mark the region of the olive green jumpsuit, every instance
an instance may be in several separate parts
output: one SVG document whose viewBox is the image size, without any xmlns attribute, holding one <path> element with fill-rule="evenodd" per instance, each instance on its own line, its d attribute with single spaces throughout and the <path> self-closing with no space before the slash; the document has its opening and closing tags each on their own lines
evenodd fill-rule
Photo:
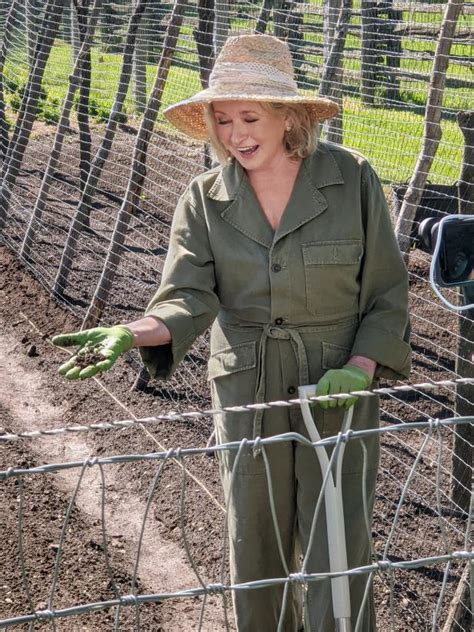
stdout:
<svg viewBox="0 0 474 632">
<path fill-rule="evenodd" d="M 219 407 L 296 398 L 298 385 L 317 383 L 327 369 L 342 367 L 352 355 L 363 355 L 377 362 L 376 378 L 408 378 L 410 367 L 409 327 L 407 311 L 408 277 L 392 229 L 386 201 L 377 176 L 362 155 L 333 144 L 320 142 L 315 152 L 303 161 L 278 229 L 274 232 L 264 215 L 242 167 L 236 161 L 195 178 L 178 204 L 173 222 L 169 248 L 160 286 L 146 312 L 162 320 L 172 333 L 171 353 L 165 354 L 158 347 L 140 349 L 145 364 L 153 377 L 169 378 L 195 339 L 212 323 L 209 368 L 213 405 Z M 235 451 L 220 455 L 220 468 L 228 509 L 231 582 L 236 583 L 287 576 L 277 544 L 270 508 L 268 484 L 263 455 L 246 448 L 231 481 Z M 290 441 L 266 448 L 281 540 L 287 569 L 294 573 L 296 550 L 306 552 L 312 520 L 322 481 L 318 460 L 312 448 Z M 371 514 L 379 452 L 377 437 L 364 440 L 368 475 L 362 476 L 364 452 L 361 440 L 347 442 L 343 471 L 343 489 L 349 569 L 370 563 L 370 546 L 362 499 L 364 485 Z M 291 432 L 307 435 L 298 406 L 267 409 L 263 412 L 217 414 L 215 424 L 219 443 Z M 276 632 L 281 609 L 282 586 L 233 592 L 238 632 Z M 305 631 L 320 632 L 334 630 L 329 580 L 307 583 L 306 590 Z M 323 503 L 306 571 L 321 574 L 329 570 L 324 509 Z M 354 407 L 353 429 L 376 428 L 379 422 L 377 398 L 363 396 Z M 340 408 L 324 411 L 315 407 L 315 421 L 323 438 L 337 433 L 344 415 Z M 290 632 L 300 629 L 299 594 L 295 583 L 286 608 L 284 630 Z M 356 622 L 368 576 L 352 576 L 350 584 L 353 626 Z M 363 632 L 375 630 L 374 606 L 370 597 L 363 613 Z"/>
</svg>

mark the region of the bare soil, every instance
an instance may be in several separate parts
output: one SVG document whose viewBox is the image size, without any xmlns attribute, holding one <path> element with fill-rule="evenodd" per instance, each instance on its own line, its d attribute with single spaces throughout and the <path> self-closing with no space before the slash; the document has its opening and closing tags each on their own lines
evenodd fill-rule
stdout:
<svg viewBox="0 0 474 632">
<path fill-rule="evenodd" d="M 95 466 L 9 478 L 0 483 L 0 568 L 0 618 L 13 617 L 37 609 L 58 608 L 113 599 L 118 595 L 171 592 L 227 580 L 221 574 L 223 519 L 223 502 L 215 458 L 200 455 L 183 459 L 187 471 L 177 461 L 167 460 L 153 493 L 135 580 L 138 541 L 147 500 L 159 463 L 151 459 L 104 466 L 102 470 Z M 82 246 L 74 265 L 66 295 L 58 302 L 46 288 L 52 284 L 77 193 L 74 177 L 57 173 L 47 221 L 38 233 L 29 269 L 15 257 L 28 217 L 21 208 L 31 208 L 51 138 L 49 128 L 36 130 L 16 192 L 22 202 L 14 210 L 0 249 L 0 425 L 6 433 L 152 416 L 156 414 L 208 407 L 209 394 L 205 378 L 206 336 L 197 343 L 171 383 L 150 382 L 143 391 L 131 390 L 140 364 L 134 352 L 98 380 L 70 384 L 56 373 L 66 354 L 53 347 L 49 339 L 56 333 L 77 330 L 96 282 L 118 205 L 109 196 L 122 194 L 134 138 L 123 131 L 114 145 L 114 171 L 105 177 L 88 232 L 82 236 Z M 150 177 L 141 207 L 131 220 L 133 239 L 123 260 L 104 322 L 130 321 L 141 313 L 159 278 L 175 197 L 182 189 L 198 150 L 192 147 L 178 155 L 172 142 L 160 136 L 149 159 Z M 158 422 L 151 426 L 70 434 L 0 445 L 1 470 L 117 455 L 146 455 L 176 447 L 206 446 L 212 431 L 212 419 L 202 416 L 193 420 Z M 438 440 L 430 441 L 420 461 L 393 534 L 389 558 L 407 560 L 464 548 L 464 520 L 452 512 L 449 471 L 452 431 L 441 432 L 442 472 L 437 472 Z M 435 305 L 430 294 L 425 261 L 414 254 L 411 264 L 414 363 L 413 382 L 453 378 L 457 319 Z M 435 565 L 375 577 L 379 630 L 431 630 L 431 619 L 441 591 L 445 566 Z M 189 597 L 136 607 L 113 608 L 57 621 L 58 630 L 112 630 L 117 616 L 122 630 L 142 629 L 167 632 L 198 629 L 202 599 Z M 377 496 L 374 535 L 377 554 L 381 554 L 391 529 L 400 495 L 425 435 L 420 432 L 383 436 L 383 451 Z M 391 424 L 452 416 L 453 391 L 448 389 L 426 395 L 412 394 L 383 400 L 382 420 Z M 203 631 L 225 630 L 222 602 L 218 596 L 207 599 Z M 463 567 L 454 563 L 445 575 L 446 587 L 438 621 L 443 622 Z M 78 171 L 77 139 L 73 136 L 67 148 L 71 174 Z M 170 188 L 157 189 L 151 169 L 165 173 Z M 442 519 L 437 515 L 436 483 L 442 494 Z M 35 630 L 53 629 L 51 622 L 35 623 Z M 51 590 L 56 564 L 57 581 Z M 27 630 L 28 625 L 17 625 L 14 629 Z M 66 514 L 68 519 L 59 547 Z"/>
</svg>

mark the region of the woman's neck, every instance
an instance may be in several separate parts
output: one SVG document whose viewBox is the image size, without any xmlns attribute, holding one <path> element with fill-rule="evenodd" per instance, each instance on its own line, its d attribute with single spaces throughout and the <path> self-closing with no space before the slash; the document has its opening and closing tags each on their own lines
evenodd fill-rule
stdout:
<svg viewBox="0 0 474 632">
<path fill-rule="evenodd" d="M 251 170 L 245 170 L 252 186 L 260 188 L 275 183 L 279 183 L 295 179 L 300 167 L 302 160 L 300 159 L 295 159 L 285 156 L 285 157 L 275 162 L 270 168 Z"/>
</svg>

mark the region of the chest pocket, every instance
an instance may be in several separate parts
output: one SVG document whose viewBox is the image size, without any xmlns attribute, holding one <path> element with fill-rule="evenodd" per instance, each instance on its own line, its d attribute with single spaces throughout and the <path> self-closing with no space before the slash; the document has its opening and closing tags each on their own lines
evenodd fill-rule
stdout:
<svg viewBox="0 0 474 632">
<path fill-rule="evenodd" d="M 357 310 L 360 285 L 359 284 L 359 272 L 363 252 L 361 240 L 335 240 L 308 243 L 302 245 L 302 252 L 304 265 L 306 296 L 306 306 L 309 312 L 315 315 L 332 315 L 342 316 L 352 314 Z"/>
</svg>

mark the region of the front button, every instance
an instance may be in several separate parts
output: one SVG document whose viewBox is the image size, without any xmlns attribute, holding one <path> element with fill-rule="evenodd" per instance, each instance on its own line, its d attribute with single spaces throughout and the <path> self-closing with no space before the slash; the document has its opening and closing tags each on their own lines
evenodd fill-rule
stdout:
<svg viewBox="0 0 474 632">
<path fill-rule="evenodd" d="M 296 392 L 296 388 L 294 386 L 290 386 L 287 390 L 287 393 L 291 395 L 295 393 Z"/>
<path fill-rule="evenodd" d="M 281 265 L 276 263 L 274 264 L 273 264 L 271 268 L 273 272 L 277 273 L 281 271 Z"/>
<path fill-rule="evenodd" d="M 283 318 L 276 318 L 275 321 L 274 321 L 276 325 L 282 325 L 284 321 Z"/>
</svg>

